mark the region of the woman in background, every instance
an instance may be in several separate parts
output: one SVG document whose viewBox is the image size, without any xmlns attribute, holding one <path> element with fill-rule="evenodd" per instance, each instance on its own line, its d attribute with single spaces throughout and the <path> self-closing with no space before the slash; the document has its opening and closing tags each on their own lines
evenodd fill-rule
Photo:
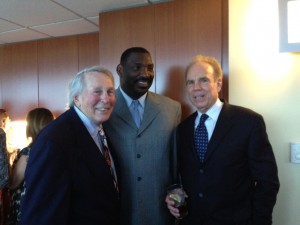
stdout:
<svg viewBox="0 0 300 225">
<path fill-rule="evenodd" d="M 24 175 L 28 159 L 31 146 L 35 140 L 39 132 L 50 122 L 54 120 L 54 116 L 51 111 L 45 108 L 36 108 L 28 112 L 26 119 L 27 122 L 26 133 L 27 138 L 31 138 L 31 142 L 28 147 L 21 150 L 14 161 L 12 168 L 12 173 L 9 186 L 11 193 L 11 199 L 10 210 L 7 221 L 7 225 L 15 225 L 19 223 L 20 217 L 20 202 L 22 197 L 25 193 L 25 188 Z"/>
<path fill-rule="evenodd" d="M 5 130 L 8 120 L 9 122 L 9 118 L 8 114 L 5 109 L 0 109 L 0 225 L 3 225 L 4 221 L 5 210 L 4 206 L 6 202 L 6 197 L 7 189 L 5 189 L 6 186 L 8 182 L 9 176 L 9 167 L 7 150 L 6 141 L 6 135 Z"/>
</svg>

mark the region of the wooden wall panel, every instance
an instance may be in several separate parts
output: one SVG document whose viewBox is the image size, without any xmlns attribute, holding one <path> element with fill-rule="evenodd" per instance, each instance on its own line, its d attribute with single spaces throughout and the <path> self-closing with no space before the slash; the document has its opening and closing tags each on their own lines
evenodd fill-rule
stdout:
<svg viewBox="0 0 300 225">
<path fill-rule="evenodd" d="M 157 80 L 156 87 L 157 92 L 175 99 L 182 103 L 183 114 L 183 118 L 190 114 L 195 110 L 187 98 L 185 89 L 184 72 L 185 67 L 195 55 L 200 54 L 215 56 L 221 63 L 222 57 L 222 0 L 186 0 L 182 1 L 175 1 L 168 3 L 156 5 L 155 11 L 156 31 L 156 53 Z"/>
<path fill-rule="evenodd" d="M 144 6 L 140 7 L 127 9 L 116 11 L 101 13 L 99 17 L 100 29 L 99 35 L 100 55 L 100 64 L 106 67 L 112 71 L 115 77 L 116 87 L 119 86 L 119 79 L 116 70 L 116 66 L 119 64 L 121 55 L 124 50 L 130 47 L 137 46 L 141 46 L 147 48 L 147 50 L 151 52 L 153 57 L 155 56 L 155 43 L 154 38 L 155 36 L 154 31 L 155 27 L 154 14 L 154 6 Z M 155 91 L 155 85 L 152 85 L 151 90 Z"/>
<path fill-rule="evenodd" d="M 229 31 L 229 6 L 228 0 L 223 0 L 222 3 L 222 59 L 221 64 L 223 71 L 223 84 L 222 89 L 219 96 L 229 102 L 229 82 L 228 84 L 229 78 L 229 63 L 228 59 L 229 55 L 229 39 L 228 35 Z"/>
<path fill-rule="evenodd" d="M 72 36 L 70 37 L 60 38 L 44 40 L 38 42 L 38 49 L 39 57 L 38 55 L 39 90 L 39 106 L 49 108 L 56 116 L 62 113 L 66 109 L 67 97 L 67 86 L 69 82 L 74 76 L 78 71 L 78 57 L 77 36 Z"/>
<path fill-rule="evenodd" d="M 5 73 L 4 69 L 6 66 L 5 64 L 6 52 L 4 47 L 1 47 L 0 50 L 0 108 L 4 108 L 3 102 L 3 98 L 2 93 L 3 92 L 2 81 L 4 78 Z"/>
<path fill-rule="evenodd" d="M 33 108 L 37 107 L 38 91 L 37 66 L 37 46 L 36 42 L 28 42 L 20 44 L 10 45 L 1 47 L 0 70 L 1 88 L 2 102 L 1 107 L 5 108 L 8 112 L 12 120 L 24 120 L 28 111 Z"/>
<path fill-rule="evenodd" d="M 21 119 L 24 120 L 26 115 L 29 110 L 35 107 L 46 107 L 53 111 L 56 116 L 64 111 L 67 101 L 67 86 L 70 79 L 72 79 L 79 69 L 94 65 L 99 63 L 99 33 L 89 34 L 35 41 L 23 43 L 0 46 L 0 107 L 7 109 L 13 120 Z"/>
<path fill-rule="evenodd" d="M 94 34 L 90 34 L 82 35 L 78 36 L 78 61 L 79 71 L 87 67 L 93 66 L 99 64 L 99 33 L 92 33 Z"/>
</svg>

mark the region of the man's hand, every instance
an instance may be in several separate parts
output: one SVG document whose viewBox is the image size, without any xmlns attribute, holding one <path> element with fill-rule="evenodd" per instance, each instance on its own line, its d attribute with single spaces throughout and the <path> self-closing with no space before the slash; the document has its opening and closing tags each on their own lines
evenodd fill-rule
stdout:
<svg viewBox="0 0 300 225">
<path fill-rule="evenodd" d="M 170 212 L 175 218 L 179 218 L 180 216 L 179 209 L 175 207 L 174 208 L 175 203 L 174 200 L 173 200 L 167 195 L 165 199 L 165 201 Z"/>
</svg>

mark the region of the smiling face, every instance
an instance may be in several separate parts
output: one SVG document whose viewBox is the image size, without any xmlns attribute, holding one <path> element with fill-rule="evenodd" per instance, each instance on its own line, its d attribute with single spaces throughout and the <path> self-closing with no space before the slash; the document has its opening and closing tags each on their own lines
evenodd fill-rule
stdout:
<svg viewBox="0 0 300 225">
<path fill-rule="evenodd" d="M 117 71 L 120 78 L 120 82 L 122 90 L 129 96 L 134 99 L 137 99 L 146 93 L 151 86 L 154 78 L 154 65 L 151 58 L 150 54 L 144 53 L 132 52 L 126 61 L 123 65 L 119 64 L 117 68 Z"/>
<path fill-rule="evenodd" d="M 221 89 L 222 84 L 222 80 L 215 78 L 214 73 L 213 67 L 207 63 L 203 62 L 197 62 L 190 67 L 186 75 L 186 84 L 188 96 L 191 102 L 201 113 L 205 113 L 218 99 L 218 94 Z"/>
<path fill-rule="evenodd" d="M 84 80 L 85 86 L 82 92 L 74 97 L 74 101 L 77 107 L 90 119 L 98 126 L 103 122 L 109 119 L 116 101 L 114 83 L 110 77 L 103 73 L 97 72 L 89 72 L 84 75 Z"/>
</svg>

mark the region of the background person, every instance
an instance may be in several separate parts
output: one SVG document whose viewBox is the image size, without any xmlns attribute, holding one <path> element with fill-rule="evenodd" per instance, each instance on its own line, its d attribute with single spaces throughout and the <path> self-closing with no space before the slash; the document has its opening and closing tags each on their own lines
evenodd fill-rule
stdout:
<svg viewBox="0 0 300 225">
<path fill-rule="evenodd" d="M 150 54 L 146 49 L 139 47 L 134 47 L 125 50 L 121 56 L 120 63 L 116 69 L 120 79 L 120 86 L 116 91 L 117 104 L 109 120 L 104 125 L 115 149 L 120 171 L 121 217 L 122 225 L 166 225 L 171 224 L 172 219 L 164 202 L 164 198 L 167 186 L 173 183 L 176 171 L 175 166 L 175 159 L 176 155 L 174 143 L 172 137 L 173 131 L 180 121 L 181 117 L 181 107 L 179 103 L 166 97 L 150 92 L 149 89 L 152 84 L 154 77 L 154 64 Z M 133 100 L 137 100 L 137 109 L 138 123 L 134 120 Z"/>
<path fill-rule="evenodd" d="M 10 120 L 9 116 L 6 110 L 4 109 L 0 109 L 0 128 L 1 128 L 5 131 L 6 131 L 8 124 Z"/>
<path fill-rule="evenodd" d="M 113 74 L 106 69 L 97 66 L 81 70 L 69 84 L 69 103 L 70 109 L 58 117 L 39 133 L 30 150 L 30 155 L 25 173 L 26 192 L 21 203 L 21 225 L 97 225 L 101 224 L 110 225 L 119 225 L 119 195 L 115 185 L 111 169 L 114 164 L 109 165 L 104 155 L 98 139 L 98 134 L 103 122 L 107 120 L 110 116 L 116 101 Z"/>
<path fill-rule="evenodd" d="M 39 132 L 49 123 L 54 120 L 54 116 L 50 110 L 45 108 L 36 108 L 28 112 L 26 119 L 27 125 L 26 130 L 26 134 L 27 138 L 31 138 L 31 143 L 26 147 L 19 152 L 13 164 L 9 187 L 10 191 L 10 209 L 7 220 L 6 225 L 17 225 L 20 220 L 20 202 L 22 198 L 25 194 L 25 188 L 24 175 L 29 155 L 30 149 L 36 138 Z"/>
<path fill-rule="evenodd" d="M 199 55 L 194 58 L 187 68 L 185 73 L 187 93 L 190 100 L 197 110 L 179 125 L 178 130 L 179 171 L 181 175 L 183 186 L 188 196 L 187 203 L 189 214 L 182 221 L 183 225 L 268 225 L 272 224 L 272 213 L 279 187 L 279 183 L 276 163 L 272 148 L 267 136 L 265 124 L 262 116 L 249 109 L 232 105 L 220 100 L 218 95 L 222 86 L 222 70 L 217 60 L 212 57 Z M 195 152 L 199 147 L 196 143 L 196 132 L 200 119 L 205 113 L 208 117 L 204 124 L 209 141 L 206 152 Z M 166 201 L 171 212 L 175 217 L 179 217 L 179 211 L 174 207 L 174 202 L 167 197 Z M 204 134 L 202 134 L 200 143 L 204 144 Z"/>
<path fill-rule="evenodd" d="M 0 225 L 4 224 L 4 220 L 7 209 L 7 202 L 9 198 L 6 187 L 9 179 L 9 164 L 7 148 L 6 139 L 6 134 L 5 132 L 6 126 L 9 120 L 9 118 L 8 114 L 5 109 L 0 109 Z"/>
</svg>

